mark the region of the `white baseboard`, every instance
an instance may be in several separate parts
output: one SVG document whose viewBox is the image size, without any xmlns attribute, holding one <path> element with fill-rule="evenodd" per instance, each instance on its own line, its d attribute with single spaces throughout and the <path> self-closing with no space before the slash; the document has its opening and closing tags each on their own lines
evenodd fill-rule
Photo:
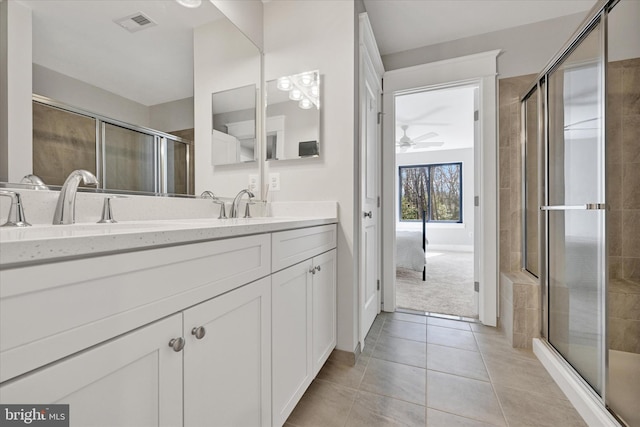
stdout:
<svg viewBox="0 0 640 427">
<path fill-rule="evenodd" d="M 432 244 L 428 244 L 427 248 L 427 252 L 434 251 L 441 251 L 462 252 L 466 252 L 473 253 L 473 246 L 467 245 L 446 245 Z"/>
<path fill-rule="evenodd" d="M 573 372 L 567 367 L 565 362 L 552 350 L 546 342 L 538 338 L 533 338 L 533 352 L 579 413 L 589 427 L 622 427 L 620 423 L 611 415 L 604 405 L 589 387 L 581 380 L 577 374 Z"/>
</svg>

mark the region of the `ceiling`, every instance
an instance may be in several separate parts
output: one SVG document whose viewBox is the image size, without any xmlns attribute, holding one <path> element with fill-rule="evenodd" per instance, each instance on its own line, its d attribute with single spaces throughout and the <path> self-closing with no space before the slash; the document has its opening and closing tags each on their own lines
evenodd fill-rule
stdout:
<svg viewBox="0 0 640 427">
<path fill-rule="evenodd" d="M 422 91 L 396 96 L 394 104 L 396 119 L 396 144 L 403 135 L 402 126 L 406 126 L 406 135 L 417 143 L 408 148 L 396 145 L 396 152 L 411 152 L 473 148 L 474 138 L 474 86 L 463 86 L 443 89 Z"/>
<path fill-rule="evenodd" d="M 178 100 L 193 96 L 193 28 L 225 17 L 220 11 L 208 1 L 204 1 L 198 9 L 184 8 L 172 0 L 19 0 L 33 10 L 33 61 L 37 64 L 109 91 L 147 106 Z M 131 33 L 112 21 L 141 12 L 157 24 L 136 32 Z"/>
<path fill-rule="evenodd" d="M 597 0 L 364 0 L 378 46 L 381 54 L 386 55 L 510 28 L 577 13 L 585 13 L 595 4 Z M 457 88 L 417 93 L 396 98 L 395 106 L 396 116 L 396 142 L 403 134 L 402 125 L 408 125 L 406 132 L 411 139 L 425 135 L 434 135 L 421 140 L 429 142 L 445 142 L 429 147 L 412 146 L 407 152 L 429 151 L 468 148 L 473 146 L 473 90 Z"/>
<path fill-rule="evenodd" d="M 594 0 L 363 0 L 376 38 L 381 55 L 385 55 L 505 29 L 533 23 L 589 10 L 597 2 Z"/>
</svg>

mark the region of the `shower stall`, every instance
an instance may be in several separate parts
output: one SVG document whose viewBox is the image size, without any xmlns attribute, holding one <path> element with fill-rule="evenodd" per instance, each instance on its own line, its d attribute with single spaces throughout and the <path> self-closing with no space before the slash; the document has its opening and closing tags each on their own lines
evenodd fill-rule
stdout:
<svg viewBox="0 0 640 427">
<path fill-rule="evenodd" d="M 602 419 L 632 427 L 640 427 L 640 306 L 640 2 L 633 0 L 603 1 L 597 3 L 568 44 L 556 55 L 522 99 L 524 184 L 523 231 L 523 268 L 540 279 L 542 293 L 542 343 L 558 362 L 559 370 L 576 381 L 587 401 L 608 410 Z"/>
</svg>

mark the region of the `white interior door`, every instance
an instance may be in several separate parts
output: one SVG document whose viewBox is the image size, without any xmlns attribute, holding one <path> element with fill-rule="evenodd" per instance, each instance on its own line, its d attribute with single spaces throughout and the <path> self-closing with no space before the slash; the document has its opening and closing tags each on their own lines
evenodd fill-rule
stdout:
<svg viewBox="0 0 640 427">
<path fill-rule="evenodd" d="M 380 146 L 381 136 L 379 118 L 381 99 L 381 89 L 380 80 L 367 49 L 363 45 L 360 56 L 361 78 L 360 106 L 361 116 L 361 157 L 360 192 L 361 196 L 360 261 L 360 334 L 359 341 L 364 348 L 364 340 L 375 318 L 380 311 L 380 217 L 379 213 L 380 177 Z"/>
<path fill-rule="evenodd" d="M 482 213 L 479 206 L 479 196 L 481 189 L 480 185 L 482 168 L 480 152 L 478 145 L 481 139 L 480 132 L 479 111 L 480 107 L 479 90 L 477 86 L 474 90 L 474 176 L 474 207 L 473 205 L 474 214 L 473 218 L 474 224 L 473 247 L 473 259 L 474 271 L 473 275 L 474 285 L 474 302 L 475 313 L 479 313 L 480 271 L 480 254 L 482 250 L 482 243 L 480 236 Z"/>
</svg>

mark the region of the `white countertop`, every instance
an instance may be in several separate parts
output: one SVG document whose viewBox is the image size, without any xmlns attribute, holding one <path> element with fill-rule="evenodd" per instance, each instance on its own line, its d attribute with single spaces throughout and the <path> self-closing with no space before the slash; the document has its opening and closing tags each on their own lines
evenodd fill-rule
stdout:
<svg viewBox="0 0 640 427">
<path fill-rule="evenodd" d="M 0 228 L 0 270 L 38 264 L 139 250 L 256 234 L 337 223 L 337 217 L 258 217 L 246 219 L 242 218 L 221 220 L 208 218 L 140 221 L 124 221 L 112 224 L 81 223 L 70 225 L 35 225 L 31 227 L 20 228 L 10 227 Z"/>
</svg>

